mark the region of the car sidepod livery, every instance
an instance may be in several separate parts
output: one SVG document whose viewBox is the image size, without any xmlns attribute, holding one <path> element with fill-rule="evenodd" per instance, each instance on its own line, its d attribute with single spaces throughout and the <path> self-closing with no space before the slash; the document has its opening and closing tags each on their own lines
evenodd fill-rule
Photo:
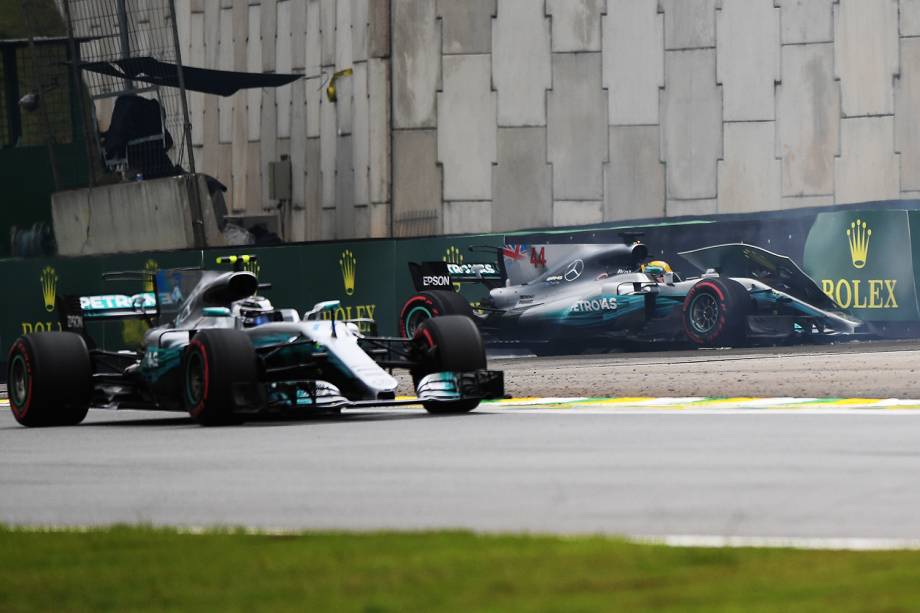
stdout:
<svg viewBox="0 0 920 613">
<path fill-rule="evenodd" d="M 253 273 L 242 270 L 236 257 L 233 272 L 180 269 L 158 271 L 154 278 L 154 291 L 132 296 L 63 297 L 58 306 L 65 331 L 28 334 L 16 340 L 9 354 L 9 398 L 16 421 L 27 426 L 71 425 L 82 421 L 90 407 L 185 411 L 202 424 L 229 424 L 256 412 L 301 415 L 336 413 L 345 408 L 422 404 L 429 413 L 462 413 L 474 409 L 482 399 L 504 396 L 503 372 L 488 370 L 482 336 L 470 318 L 459 316 L 433 317 L 418 325 L 412 338 L 390 338 L 361 333 L 361 326 L 374 327 L 368 320 L 336 321 L 333 317 L 339 301 L 321 302 L 301 318 L 294 309 L 276 309 L 256 292 L 262 287 Z M 151 324 L 141 349 L 113 351 L 98 348 L 84 326 L 95 320 L 142 319 Z M 389 372 L 400 367 L 410 372 L 418 399 L 396 399 L 397 381 Z M 149 273 L 109 273 L 109 278 L 142 281 Z"/>
<path fill-rule="evenodd" d="M 403 304 L 398 324 L 401 335 L 410 338 L 427 318 L 451 314 L 467 316 L 477 323 L 488 346 L 520 346 L 541 355 L 642 344 L 665 343 L 712 347 L 823 338 L 864 333 L 864 325 L 838 306 L 790 259 L 752 245 L 730 244 L 702 248 L 679 254 L 703 272 L 702 276 L 682 279 L 662 262 L 642 263 L 648 259 L 648 247 L 639 242 L 610 245 L 582 245 L 563 261 L 527 283 L 510 284 L 498 249 L 495 263 L 470 264 L 453 271 L 443 262 L 410 263 L 410 269 L 417 292 Z M 479 283 L 487 289 L 489 295 L 472 304 L 457 293 L 424 282 L 447 276 L 449 283 Z"/>
</svg>

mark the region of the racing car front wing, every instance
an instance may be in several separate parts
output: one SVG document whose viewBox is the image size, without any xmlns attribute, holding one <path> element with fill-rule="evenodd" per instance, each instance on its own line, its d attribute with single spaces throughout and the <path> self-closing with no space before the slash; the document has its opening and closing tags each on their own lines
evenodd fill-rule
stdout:
<svg viewBox="0 0 920 613">
<path fill-rule="evenodd" d="M 287 411 L 305 409 L 329 411 L 347 408 L 386 407 L 414 405 L 424 402 L 454 402 L 458 400 L 479 400 L 504 398 L 504 371 L 483 370 L 467 372 L 444 372 L 432 373 L 421 378 L 418 384 L 416 398 L 380 397 L 376 399 L 351 400 L 344 396 L 336 386 L 324 381 L 310 380 L 291 380 L 257 384 L 257 390 L 250 386 L 242 386 L 233 394 L 239 411 L 257 413 L 266 410 Z"/>
</svg>

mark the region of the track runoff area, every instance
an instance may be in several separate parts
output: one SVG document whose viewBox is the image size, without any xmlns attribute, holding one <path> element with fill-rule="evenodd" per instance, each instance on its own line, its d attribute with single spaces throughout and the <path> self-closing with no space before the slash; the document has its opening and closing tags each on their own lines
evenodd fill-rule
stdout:
<svg viewBox="0 0 920 613">
<path fill-rule="evenodd" d="M 867 398 L 723 397 L 632 397 L 610 398 L 572 397 L 523 397 L 484 402 L 480 410 L 499 412 L 526 413 L 586 414 L 611 413 L 635 414 L 640 413 L 678 411 L 685 413 L 741 413 L 753 411 L 766 411 L 792 413 L 835 413 L 862 410 L 864 414 L 872 414 L 880 410 L 920 410 L 920 399 Z"/>
<path fill-rule="evenodd" d="M 545 358 L 492 359 L 490 366 L 505 370 L 509 398 L 483 403 L 471 416 L 429 417 L 419 408 L 352 411 L 341 419 L 254 423 L 223 429 L 200 428 L 183 416 L 169 413 L 92 411 L 83 426 L 29 431 L 17 426 L 9 413 L 0 410 L 0 484 L 8 495 L 0 505 L 0 523 L 43 528 L 107 525 L 138 520 L 194 532 L 216 525 L 245 526 L 257 533 L 285 533 L 303 530 L 373 530 L 466 529 L 488 533 L 610 534 L 638 541 L 686 547 L 791 547 L 813 549 L 920 549 L 920 494 L 914 485 L 920 464 L 915 442 L 920 439 L 920 342 L 898 342 L 736 350 L 660 352 Z M 185 491 L 182 513 L 153 501 L 165 491 Z M 166 477 L 138 482 L 117 461 L 127 453 L 135 469 Z M 78 504 L 62 499 L 55 481 L 82 492 Z M 191 472 L 175 473 L 175 467 L 202 455 L 209 460 Z M 322 502 L 302 509 L 298 495 Z M 249 447 L 256 454 L 243 459 L 234 450 Z M 252 478 L 264 469 L 273 479 Z M 277 501 L 268 510 L 259 500 Z"/>
</svg>

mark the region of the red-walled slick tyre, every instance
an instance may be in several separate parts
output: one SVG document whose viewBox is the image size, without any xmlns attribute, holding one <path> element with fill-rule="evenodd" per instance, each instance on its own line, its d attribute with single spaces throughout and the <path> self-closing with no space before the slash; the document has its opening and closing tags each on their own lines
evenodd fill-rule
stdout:
<svg viewBox="0 0 920 613">
<path fill-rule="evenodd" d="M 747 329 L 746 319 L 751 307 L 751 300 L 749 294 L 741 284 L 731 279 L 720 277 L 701 279 L 690 290 L 684 300 L 682 308 L 684 329 L 689 340 L 694 343 L 703 346 L 736 346 L 744 342 Z"/>
<path fill-rule="evenodd" d="M 474 315 L 472 308 L 466 299 L 456 292 L 439 290 L 434 290 L 419 293 L 408 299 L 401 310 L 398 324 L 400 336 L 407 338 L 414 338 L 415 334 L 422 322 L 435 317 L 449 315 L 462 315 L 472 319 Z"/>
<path fill-rule="evenodd" d="M 76 425 L 86 417 L 92 394 L 92 363 L 86 343 L 82 337 L 72 332 L 46 332 L 21 336 L 12 346 L 9 355 L 8 389 L 10 404 L 14 417 L 20 424 L 30 427 Z"/>
<path fill-rule="evenodd" d="M 192 417 L 203 425 L 223 425 L 240 420 L 234 413 L 237 403 L 234 394 L 234 386 L 255 384 L 259 375 L 256 353 L 248 336 L 239 330 L 221 329 L 208 329 L 197 332 L 184 352 L 182 371 L 184 405 Z"/>
</svg>

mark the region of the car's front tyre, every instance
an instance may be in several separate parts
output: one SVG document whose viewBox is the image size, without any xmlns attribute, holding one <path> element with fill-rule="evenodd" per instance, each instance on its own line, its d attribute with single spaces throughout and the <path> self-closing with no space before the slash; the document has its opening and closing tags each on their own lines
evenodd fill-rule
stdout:
<svg viewBox="0 0 920 613">
<path fill-rule="evenodd" d="M 194 419 L 203 425 L 221 425 L 236 422 L 238 418 L 234 411 L 239 405 L 237 391 L 246 386 L 253 386 L 258 380 L 258 367 L 256 354 L 248 335 L 238 330 L 222 329 L 205 329 L 197 332 L 185 350 L 182 363 L 182 395 L 185 408 Z"/>
<path fill-rule="evenodd" d="M 691 287 L 683 303 L 682 309 L 684 329 L 689 340 L 697 345 L 706 346 L 736 346 L 745 342 L 747 317 L 751 307 L 751 300 L 748 292 L 741 284 L 732 279 L 724 277 L 704 278 Z"/>
<path fill-rule="evenodd" d="M 468 317 L 460 315 L 451 315 L 428 319 L 422 322 L 416 332 L 413 340 L 421 356 L 418 367 L 412 371 L 415 386 L 424 375 L 437 372 L 469 372 L 486 368 L 486 356 L 483 342 L 476 324 Z M 478 406 L 480 399 L 463 399 L 449 402 L 422 402 L 428 413 L 439 414 L 452 414 L 469 412 Z"/>
</svg>

